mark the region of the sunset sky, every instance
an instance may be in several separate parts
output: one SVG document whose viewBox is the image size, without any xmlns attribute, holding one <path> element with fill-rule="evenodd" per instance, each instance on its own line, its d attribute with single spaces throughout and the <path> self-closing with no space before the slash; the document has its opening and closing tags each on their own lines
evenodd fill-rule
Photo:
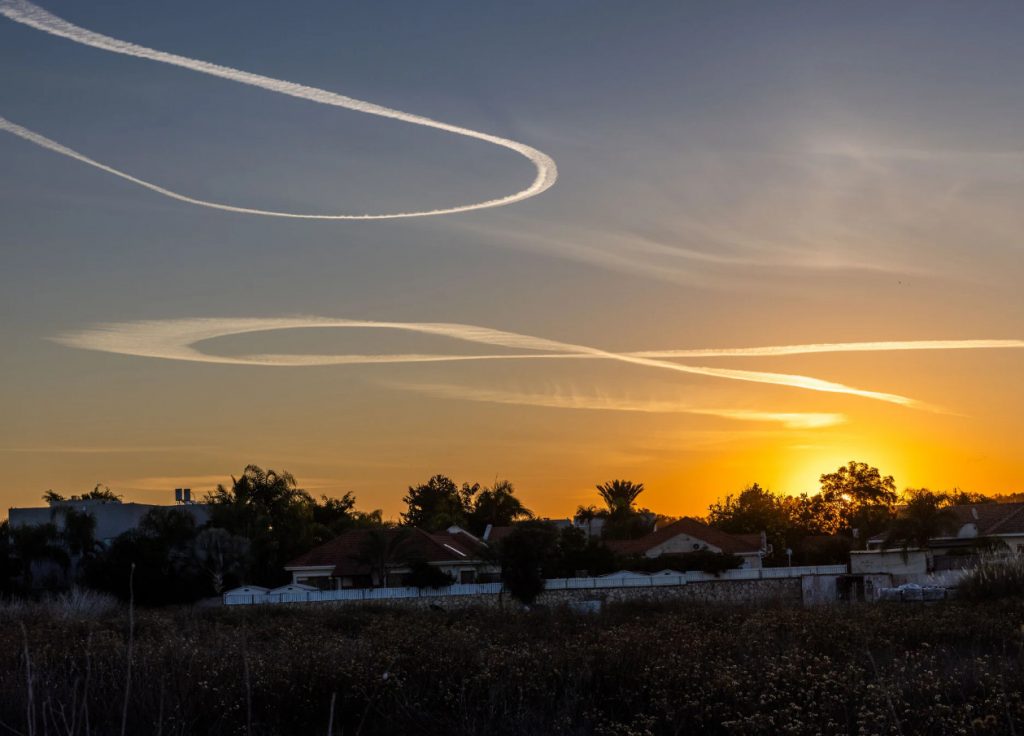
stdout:
<svg viewBox="0 0 1024 736">
<path fill-rule="evenodd" d="M 314 495 L 354 492 L 359 506 L 397 516 L 406 487 L 441 472 L 460 482 L 510 478 L 527 507 L 560 517 L 597 500 L 593 484 L 618 477 L 645 483 L 641 504 L 668 514 L 703 513 L 710 501 L 756 482 L 782 492 L 817 491 L 817 476 L 851 460 L 869 462 L 904 486 L 1008 493 L 1024 490 L 1024 288 L 1024 85 L 1024 6 L 1013 3 L 646 3 L 643 12 L 616 2 L 414 2 L 88 3 L 42 0 L 42 8 L 76 26 L 141 46 L 343 95 L 527 146 L 524 156 L 493 142 L 288 96 L 186 68 L 91 47 L 11 19 L 30 5 L 0 0 L 0 202 L 0 457 L 5 469 L 0 506 L 35 505 L 44 490 L 79 493 L 100 482 L 135 501 L 169 501 L 176 486 L 203 493 L 250 463 L 290 472 Z M 454 214 L 361 221 L 298 219 L 231 212 L 179 201 L 40 146 L 11 125 L 174 193 L 236 207 L 304 214 L 413 213 L 497 200 L 527 189 L 547 171 L 549 188 L 508 204 Z M 802 344 L 929 341 L 934 349 L 682 356 L 673 352 Z"/>
</svg>

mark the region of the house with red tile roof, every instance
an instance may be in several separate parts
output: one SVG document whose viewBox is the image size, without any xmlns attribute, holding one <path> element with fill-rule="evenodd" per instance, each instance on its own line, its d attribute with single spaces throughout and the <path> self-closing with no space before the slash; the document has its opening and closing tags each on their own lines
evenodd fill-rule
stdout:
<svg viewBox="0 0 1024 736">
<path fill-rule="evenodd" d="M 457 583 L 491 582 L 500 579 L 500 569 L 493 560 L 486 543 L 456 525 L 442 532 L 432 533 L 412 527 L 350 530 L 290 561 L 284 569 L 292 574 L 293 583 L 312 586 L 324 590 L 405 585 L 414 564 L 425 563 L 447 574 Z"/>
<path fill-rule="evenodd" d="M 887 572 L 895 574 L 909 574 L 964 568 L 976 561 L 980 552 L 987 550 L 1024 554 L 1024 503 L 983 503 L 951 506 L 955 521 L 950 531 L 930 539 L 927 550 L 914 548 L 884 549 L 886 534 L 880 534 L 868 539 L 866 550 L 851 552 L 851 572 Z"/>
<path fill-rule="evenodd" d="M 764 533 L 756 534 L 732 534 L 714 528 L 696 519 L 685 517 L 655 530 L 649 534 L 635 539 L 606 541 L 607 546 L 617 553 L 626 556 L 644 556 L 649 558 L 702 551 L 706 551 L 736 555 L 742 559 L 742 568 L 753 569 L 762 567 L 762 558 L 769 553 Z"/>
</svg>

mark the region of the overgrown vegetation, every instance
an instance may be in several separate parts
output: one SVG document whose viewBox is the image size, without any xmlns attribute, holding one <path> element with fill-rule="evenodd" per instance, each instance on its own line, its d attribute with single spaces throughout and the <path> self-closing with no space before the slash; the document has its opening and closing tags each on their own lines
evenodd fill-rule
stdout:
<svg viewBox="0 0 1024 736">
<path fill-rule="evenodd" d="M 3 613 L 8 623 L 0 632 L 0 730 L 23 733 L 106 734 L 128 733 L 135 734 L 325 734 L 333 713 L 333 734 L 522 735 L 554 733 L 603 736 L 674 734 L 1008 734 L 1024 732 L 1023 604 L 1002 602 L 985 605 L 839 607 L 814 610 L 635 605 L 612 607 L 599 615 L 578 617 L 565 612 L 441 611 L 320 606 L 288 608 L 141 611 L 135 621 L 130 696 L 125 710 L 128 638 L 126 611 L 95 620 L 66 619 L 40 611 Z"/>
<path fill-rule="evenodd" d="M 981 601 L 1012 597 L 1024 598 L 1024 556 L 1018 554 L 984 554 L 978 563 L 961 581 L 958 586 L 960 596 L 970 600 Z"/>
</svg>

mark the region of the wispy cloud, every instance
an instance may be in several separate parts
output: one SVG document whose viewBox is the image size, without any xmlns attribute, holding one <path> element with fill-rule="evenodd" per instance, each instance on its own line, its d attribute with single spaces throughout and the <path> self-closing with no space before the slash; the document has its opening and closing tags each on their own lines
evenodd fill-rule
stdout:
<svg viewBox="0 0 1024 736">
<path fill-rule="evenodd" d="M 807 429 L 834 426 L 846 421 L 845 415 L 838 413 L 777 412 L 728 408 L 702 408 L 680 401 L 654 400 L 639 400 L 576 392 L 527 393 L 495 389 L 487 389 L 448 384 L 406 383 L 383 382 L 383 386 L 411 391 L 439 398 L 480 402 L 576 410 L 615 411 L 651 413 L 680 413 L 710 416 L 740 421 L 780 423 L 790 428 Z"/>
<path fill-rule="evenodd" d="M 0 447 L 0 453 L 47 454 L 127 454 L 164 453 L 184 451 L 195 451 L 201 448 L 193 446 L 23 446 L 19 447 Z"/>
<path fill-rule="evenodd" d="M 101 163 L 35 132 L 0 117 L 0 129 L 44 148 L 68 157 L 170 198 L 190 204 L 237 213 L 289 218 L 329 220 L 377 220 L 442 215 L 503 206 L 536 196 L 552 186 L 557 179 L 557 168 L 552 158 L 537 149 L 516 141 L 393 109 L 323 90 L 153 49 L 93 32 L 70 23 L 25 0 L 0 0 L 0 14 L 15 22 L 77 43 L 115 53 L 164 63 L 316 103 L 400 121 L 486 142 L 516 152 L 530 161 L 536 169 L 536 177 L 529 187 L 506 197 L 439 209 L 383 214 L 318 215 L 266 210 L 233 206 L 183 195 Z"/>
<path fill-rule="evenodd" d="M 551 359 L 581 358 L 607 360 L 667 371 L 746 382 L 784 386 L 813 391 L 851 395 L 910 407 L 927 408 L 924 404 L 902 395 L 864 389 L 802 375 L 692 365 L 631 353 L 617 353 L 587 346 L 477 326 L 453 323 L 386 322 L 315 317 L 291 318 L 209 318 L 113 323 L 57 336 L 55 341 L 73 347 L 130 355 L 219 364 L 304 367 L 343 364 L 433 362 L 475 360 Z M 220 356 L 202 352 L 195 347 L 197 343 L 218 337 L 266 331 L 307 328 L 339 328 L 395 330 L 450 338 L 480 345 L 530 351 L 526 354 L 461 356 L 447 355 L 278 355 Z"/>
</svg>

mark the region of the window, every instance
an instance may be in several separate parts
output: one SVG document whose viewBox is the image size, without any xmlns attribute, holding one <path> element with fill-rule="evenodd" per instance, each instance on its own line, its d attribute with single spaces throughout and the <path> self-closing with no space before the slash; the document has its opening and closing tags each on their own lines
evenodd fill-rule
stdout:
<svg viewBox="0 0 1024 736">
<path fill-rule="evenodd" d="M 475 582 L 475 570 L 462 570 L 460 573 L 459 582 L 462 584 L 471 584 Z"/>
</svg>

